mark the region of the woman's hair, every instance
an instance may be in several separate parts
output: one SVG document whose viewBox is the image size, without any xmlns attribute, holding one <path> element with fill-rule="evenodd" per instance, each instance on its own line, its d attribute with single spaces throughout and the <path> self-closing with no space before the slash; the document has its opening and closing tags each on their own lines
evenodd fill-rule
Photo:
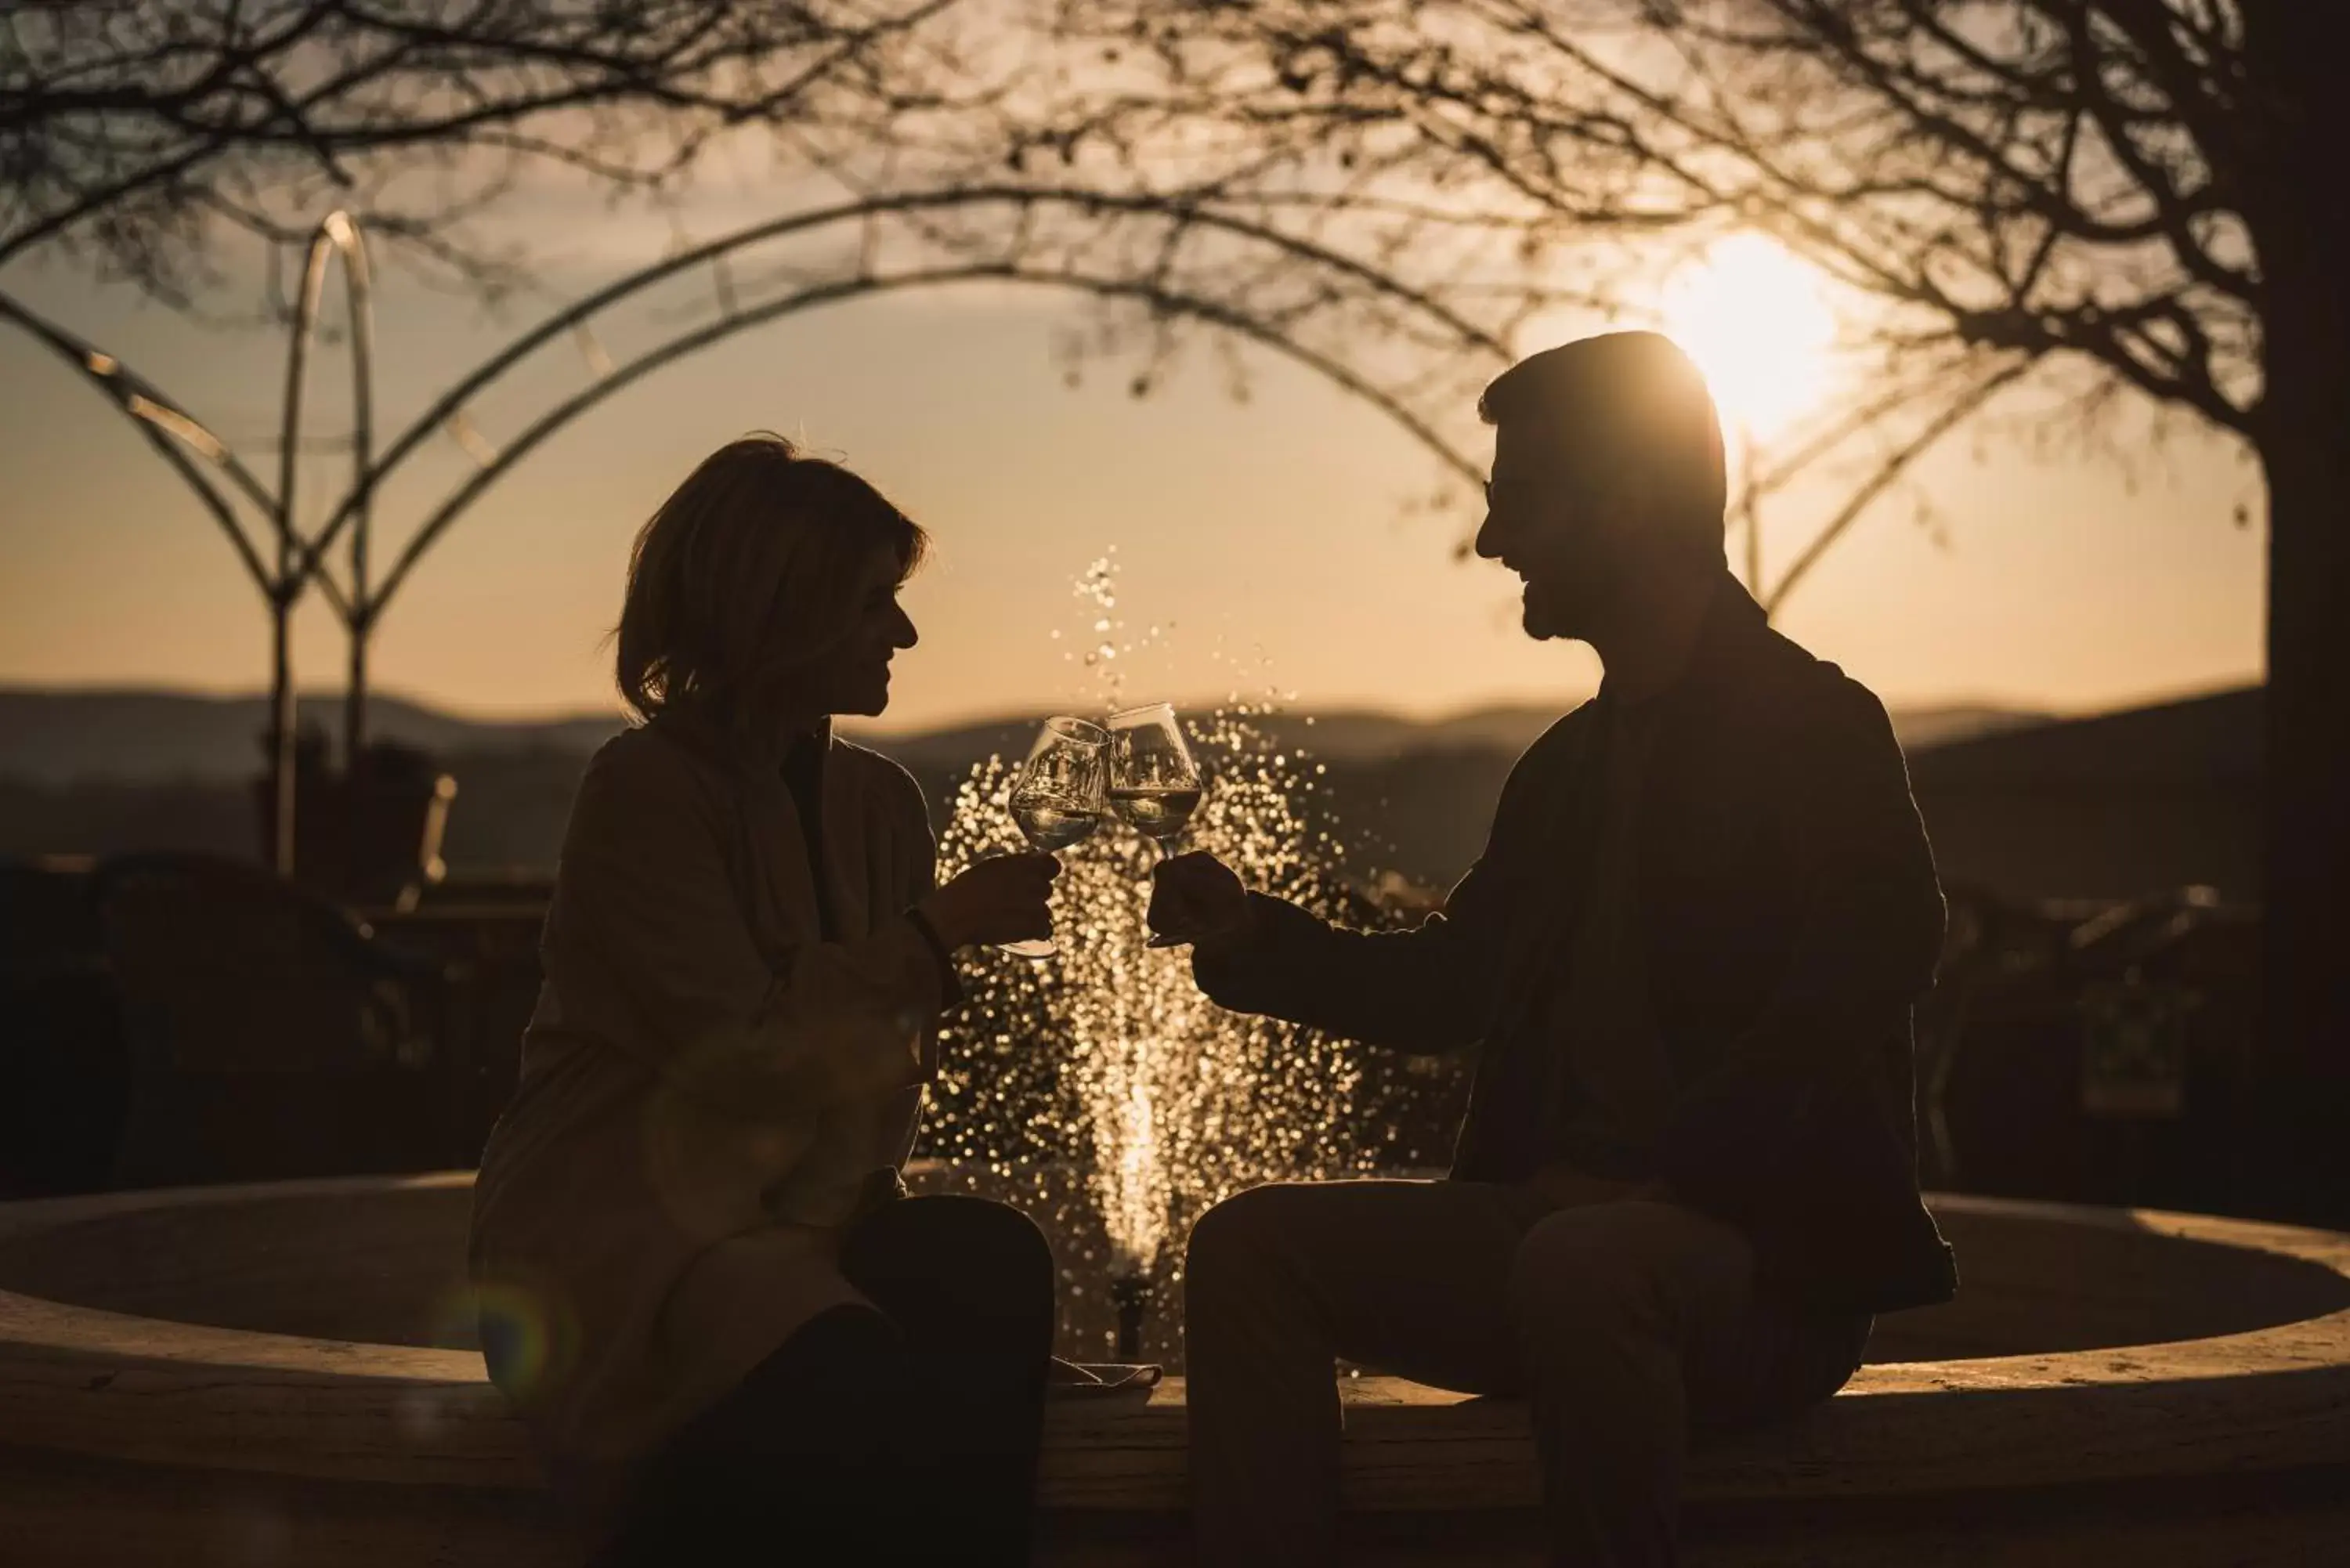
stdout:
<svg viewBox="0 0 2350 1568">
<path fill-rule="evenodd" d="M 641 720 L 684 702 L 727 709 L 846 635 L 859 609 L 858 581 L 878 549 L 887 549 L 898 563 L 900 582 L 915 569 L 928 548 L 928 536 L 865 480 L 836 462 L 803 455 L 781 436 L 762 431 L 728 443 L 703 460 L 659 508 L 634 540 L 618 637 L 617 681 L 625 704 Z"/>
</svg>

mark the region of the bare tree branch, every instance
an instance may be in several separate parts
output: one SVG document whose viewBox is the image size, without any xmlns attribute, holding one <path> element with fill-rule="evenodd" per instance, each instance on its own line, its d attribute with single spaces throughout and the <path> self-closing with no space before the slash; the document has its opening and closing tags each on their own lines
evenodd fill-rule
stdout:
<svg viewBox="0 0 2350 1568">
<path fill-rule="evenodd" d="M 214 238 L 230 229 L 287 244 L 332 203 L 465 276 L 498 276 L 494 246 L 468 230 L 469 193 L 501 185 L 518 164 L 564 164 L 615 185 L 656 191 L 732 127 L 791 124 L 886 140 L 901 121 L 980 99 L 951 54 L 922 36 L 963 0 L 912 0 L 878 6 L 849 0 L 129 0 L 98 6 L 14 7 L 0 16 L 0 262 L 48 250 L 80 257 L 176 305 L 209 284 Z M 442 211 L 383 211 L 389 186 L 421 156 L 441 159 L 454 185 Z"/>
</svg>

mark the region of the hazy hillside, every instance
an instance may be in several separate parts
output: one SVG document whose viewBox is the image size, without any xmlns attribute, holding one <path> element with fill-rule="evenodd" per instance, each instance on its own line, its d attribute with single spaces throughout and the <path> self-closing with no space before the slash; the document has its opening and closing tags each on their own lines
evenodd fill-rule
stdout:
<svg viewBox="0 0 2350 1568">
<path fill-rule="evenodd" d="M 0 777 L 46 784 L 102 780 L 121 783 L 234 779 L 250 775 L 261 762 L 260 737 L 267 723 L 265 700 L 258 696 L 218 697 L 156 691 L 54 691 L 0 688 Z M 1493 745 L 1515 754 L 1564 710 L 1497 707 L 1430 722 L 1360 710 L 1274 716 L 1265 726 L 1284 745 L 1305 746 L 1327 759 L 1368 760 L 1422 746 Z M 370 732 L 445 756 L 590 751 L 622 723 L 619 714 L 559 716 L 539 721 L 475 721 L 458 718 L 398 697 L 378 695 L 370 702 Z M 1042 712 L 1022 712 L 911 733 L 881 733 L 848 725 L 846 732 L 914 765 L 961 768 L 992 753 L 1024 753 L 1034 735 Z M 340 733 L 340 694 L 306 694 L 298 707 L 301 722 Z"/>
<path fill-rule="evenodd" d="M 250 781 L 257 766 L 265 706 L 258 698 L 219 699 L 154 691 L 59 692 L 0 691 L 0 854 L 110 853 L 135 848 L 179 848 L 242 856 L 256 852 Z M 1449 884 L 1477 854 L 1504 776 L 1523 747 L 1557 717 L 1556 710 L 1502 706 L 1430 722 L 1367 711 L 1275 715 L 1264 724 L 1281 747 L 1310 753 L 1326 764 L 1318 825 L 1338 831 L 1351 871 L 1397 870 L 1423 882 Z M 376 732 L 430 750 L 459 782 L 443 854 L 457 870 L 552 866 L 584 757 L 618 725 L 616 717 L 577 716 L 536 722 L 476 722 L 387 696 L 372 704 Z M 874 742 L 910 766 L 940 812 L 970 766 L 991 753 L 1019 756 L 1032 740 L 1039 715 L 1017 714 L 916 734 L 879 737 Z M 1905 742 L 1916 747 L 2032 723 L 2038 716 L 1973 706 L 1896 714 Z M 304 702 L 304 718 L 338 728 L 339 710 L 330 694 Z"/>
<path fill-rule="evenodd" d="M 193 781 L 225 782 L 249 777 L 260 765 L 266 702 L 257 696 L 219 697 L 143 690 L 55 691 L 0 688 L 0 778 L 51 786 L 81 781 L 134 784 Z M 1515 755 L 1572 703 L 1553 707 L 1496 706 L 1430 721 L 1360 710 L 1274 715 L 1262 723 L 1278 742 L 1332 762 L 1369 763 L 1419 750 L 1492 749 Z M 620 725 L 619 714 L 577 714 L 520 722 L 464 720 L 395 696 L 370 699 L 370 732 L 447 757 L 589 752 Z M 876 735 L 847 730 L 921 770 L 960 770 L 992 753 L 1018 755 L 1033 738 L 1040 713 L 1015 713 L 916 733 Z M 2045 715 L 1981 706 L 1923 709 L 1895 713 L 1897 730 L 1912 748 L 2042 720 Z M 338 694 L 306 695 L 299 704 L 300 721 L 338 733 L 342 718 Z"/>
<path fill-rule="evenodd" d="M 0 777 L 51 785 L 86 779 L 133 783 L 188 780 L 215 782 L 250 776 L 263 761 L 260 738 L 267 725 L 267 700 L 258 695 L 223 697 L 146 690 L 54 691 L 0 687 Z M 529 722 L 480 722 L 457 718 L 391 695 L 369 698 L 370 732 L 438 754 L 590 751 L 620 725 L 619 714 L 562 716 Z M 340 693 L 304 695 L 297 705 L 299 722 L 339 734 L 342 720 Z"/>
<path fill-rule="evenodd" d="M 1947 882 L 1970 881 L 2022 896 L 2136 898 L 2190 884 L 2206 885 L 2230 898 L 2251 900 L 2259 888 L 2263 692 L 2248 687 L 2012 732 L 1980 734 L 1922 753 L 1912 761 L 1912 783 Z"/>
</svg>

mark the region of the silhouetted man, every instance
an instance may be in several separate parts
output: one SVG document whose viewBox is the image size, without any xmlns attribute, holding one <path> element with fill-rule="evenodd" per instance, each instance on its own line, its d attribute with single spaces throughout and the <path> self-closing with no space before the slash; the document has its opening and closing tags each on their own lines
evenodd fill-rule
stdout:
<svg viewBox="0 0 2350 1568">
<path fill-rule="evenodd" d="M 1956 1274 L 1916 1187 L 1909 1008 L 1932 977 L 1944 909 L 1896 739 L 1869 691 L 1774 632 L 1723 564 L 1724 472 L 1718 419 L 1697 369 L 1663 337 L 1627 332 L 1535 355 L 1491 384 L 1479 407 L 1498 435 L 1478 552 L 1522 576 L 1526 633 L 1592 643 L 1607 670 L 1601 691 L 1532 745 L 1504 787 L 1485 851 L 1437 915 L 1408 933 L 1353 933 L 1243 886 L 1211 857 L 1187 855 L 1159 867 L 1153 924 L 1194 942 L 1194 976 L 1217 1002 L 1417 1053 L 1478 1048 L 1477 1075 L 1450 1179 L 1265 1186 L 1210 1210 L 1191 1238 L 1185 1282 L 1191 1459 L 1202 1563 L 1216 1568 L 1326 1564 L 1334 1555 L 1340 1432 L 1334 1356 L 1455 1390 L 1531 1396 L 1555 1563 L 1654 1564 L 1673 1561 L 1679 1476 L 1690 1434 L 1770 1421 L 1831 1395 L 1858 1366 L 1875 1313 L 1948 1298 Z"/>
</svg>

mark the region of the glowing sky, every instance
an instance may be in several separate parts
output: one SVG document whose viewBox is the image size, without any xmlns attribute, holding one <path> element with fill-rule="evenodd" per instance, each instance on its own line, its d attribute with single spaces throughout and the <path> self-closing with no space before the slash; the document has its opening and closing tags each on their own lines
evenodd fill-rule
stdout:
<svg viewBox="0 0 2350 1568">
<path fill-rule="evenodd" d="M 1759 234 L 1738 234 L 1715 243 L 1700 257 L 1668 275 L 1660 291 L 1664 327 L 1704 371 L 1724 424 L 1764 440 L 1778 434 L 1829 396 L 1828 355 L 1837 324 L 1816 272 Z"/>
<path fill-rule="evenodd" d="M 1070 389 L 1051 345 L 1077 308 L 1046 295 L 904 296 L 793 317 L 673 368 L 576 424 L 505 480 L 424 565 L 386 619 L 374 659 L 380 686 L 464 712 L 514 714 L 609 706 L 606 655 L 629 536 L 663 493 L 709 448 L 752 427 L 802 436 L 866 472 L 936 534 L 941 552 L 908 596 L 924 642 L 901 659 L 891 723 L 911 725 L 1060 701 L 1088 688 L 1049 630 L 1077 625 L 1070 580 L 1109 545 L 1118 545 L 1130 626 L 1171 628 L 1135 666 L 1129 692 L 1191 701 L 1272 675 L 1307 708 L 1367 704 L 1426 714 L 1502 701 L 1572 700 L 1593 678 L 1585 652 L 1529 645 L 1516 630 L 1513 579 L 1451 552 L 1475 515 L 1405 515 L 1432 471 L 1383 421 L 1294 368 L 1256 357 L 1250 400 L 1236 403 L 1204 356 L 1142 402 L 1113 365 Z M 2072 452 L 2044 460 L 2003 443 L 1979 456 L 1959 439 L 1921 471 L 1947 548 L 1896 501 L 1841 545 L 1792 601 L 1780 625 L 1900 703 L 1978 699 L 2075 711 L 2258 678 L 2262 532 L 2230 524 L 2240 500 L 2260 515 L 2257 484 L 2227 446 L 2193 434 L 2117 463 Z M 46 354 L 0 333 L 0 683 L 255 689 L 266 679 L 265 620 L 224 543 L 120 417 Z M 13 271 L 11 288 L 138 366 L 234 439 L 271 431 L 282 369 L 276 334 L 213 330 L 55 266 Z M 526 304 L 503 320 L 394 276 L 381 304 L 382 400 L 394 424 L 544 307 Z M 453 442 L 437 441 L 430 463 L 385 496 L 385 556 L 430 497 L 466 471 Z M 480 419 L 494 440 L 578 384 L 582 370 L 557 358 Z M 340 632 L 315 603 L 302 613 L 296 656 L 306 684 L 339 684 Z M 330 353 L 313 407 L 317 430 L 341 429 L 340 358 Z M 560 294 L 610 275 L 592 252 L 549 275 Z M 336 472 L 325 455 L 306 465 L 314 497 Z M 1774 563 L 1802 540 L 1770 538 Z"/>
</svg>

